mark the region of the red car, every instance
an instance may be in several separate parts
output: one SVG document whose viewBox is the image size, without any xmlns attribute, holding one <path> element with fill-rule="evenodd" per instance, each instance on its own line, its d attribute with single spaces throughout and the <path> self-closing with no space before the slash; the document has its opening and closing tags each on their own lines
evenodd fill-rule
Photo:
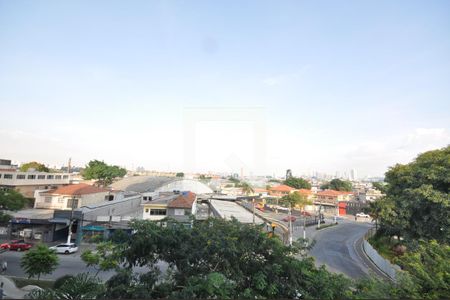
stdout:
<svg viewBox="0 0 450 300">
<path fill-rule="evenodd" d="M 9 243 L 4 243 L 0 245 L 0 248 L 5 249 L 20 251 L 29 250 L 33 245 L 29 243 L 27 243 L 23 240 L 14 240 Z"/>
<path fill-rule="evenodd" d="M 310 217 L 311 216 L 312 216 L 310 213 L 306 211 L 303 211 L 302 210 L 301 215 Z"/>
<path fill-rule="evenodd" d="M 293 216 L 288 217 L 290 216 L 288 216 L 282 219 L 284 222 L 289 222 L 289 218 L 291 221 L 291 222 L 295 222 L 296 220 L 297 219 Z"/>
</svg>

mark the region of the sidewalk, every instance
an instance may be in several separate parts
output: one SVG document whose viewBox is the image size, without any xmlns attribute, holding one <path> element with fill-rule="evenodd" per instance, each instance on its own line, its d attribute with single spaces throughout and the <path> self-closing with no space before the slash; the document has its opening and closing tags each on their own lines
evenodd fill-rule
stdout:
<svg viewBox="0 0 450 300">
<path fill-rule="evenodd" d="M 33 286 L 29 286 L 23 287 L 26 289 L 17 288 L 13 280 L 10 279 L 5 276 L 1 275 L 0 276 L 0 280 L 3 284 L 3 298 L 6 299 L 24 299 L 26 294 L 27 294 L 33 289 L 39 287 Z"/>
</svg>

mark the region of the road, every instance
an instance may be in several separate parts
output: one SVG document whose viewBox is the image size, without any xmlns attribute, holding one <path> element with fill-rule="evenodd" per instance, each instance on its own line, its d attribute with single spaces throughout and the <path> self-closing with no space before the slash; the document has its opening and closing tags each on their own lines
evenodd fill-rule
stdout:
<svg viewBox="0 0 450 300">
<path fill-rule="evenodd" d="M 378 275 L 383 276 L 383 275 L 366 256 L 363 252 L 362 247 L 363 236 L 373 225 L 369 223 L 362 223 L 350 221 L 341 221 L 339 225 L 317 232 L 315 235 L 316 244 L 309 254 L 315 258 L 317 266 L 324 265 L 331 271 L 344 274 L 352 278 L 360 278 L 365 276 L 372 272 Z"/>
<path fill-rule="evenodd" d="M 64 275 L 68 274 L 72 275 L 80 273 L 87 272 L 94 274 L 97 272 L 93 267 L 87 268 L 85 264 L 80 257 L 80 252 L 77 253 L 66 255 L 58 255 L 59 259 L 59 264 L 56 270 L 52 274 L 46 275 L 42 275 L 40 279 L 45 279 L 54 280 Z M 20 260 L 24 253 L 24 252 L 9 251 L 0 254 L 1 258 L 6 260 L 8 264 L 8 269 L 1 275 L 21 277 L 27 277 L 26 273 L 23 270 L 20 265 Z M 110 271 L 108 272 L 100 272 L 99 276 L 102 280 L 106 280 L 116 273 L 114 271 Z M 167 264 L 163 263 L 159 263 L 158 266 L 163 273 L 167 268 Z M 145 273 L 147 268 L 134 268 L 134 271 L 141 273 Z"/>
</svg>

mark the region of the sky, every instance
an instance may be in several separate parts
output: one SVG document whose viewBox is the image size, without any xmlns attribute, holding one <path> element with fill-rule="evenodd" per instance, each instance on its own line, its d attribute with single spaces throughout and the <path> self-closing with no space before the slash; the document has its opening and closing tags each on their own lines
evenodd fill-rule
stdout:
<svg viewBox="0 0 450 300">
<path fill-rule="evenodd" d="M 379 176 L 396 163 L 407 163 L 422 152 L 450 145 L 450 1 L 389 1 L 286 1 L 44 1 L 0 0 L 0 158 L 21 162 L 36 160 L 52 166 L 65 165 L 70 157 L 73 165 L 83 166 L 92 158 L 133 169 L 140 166 L 150 170 L 197 172 L 228 172 L 249 174 L 280 175 L 290 168 L 297 175 L 319 172 L 335 173 L 356 169 L 359 176 Z"/>
</svg>

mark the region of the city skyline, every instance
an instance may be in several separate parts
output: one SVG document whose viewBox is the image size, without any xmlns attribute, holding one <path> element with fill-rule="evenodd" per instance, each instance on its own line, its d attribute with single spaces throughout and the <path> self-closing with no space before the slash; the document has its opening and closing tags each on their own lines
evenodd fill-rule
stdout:
<svg viewBox="0 0 450 300">
<path fill-rule="evenodd" d="M 193 172 L 238 172 L 242 167 L 256 175 L 276 174 L 280 176 L 289 168 L 296 174 L 317 171 L 331 174 L 357 169 L 359 177 L 382 176 L 389 166 L 410 161 L 420 153 L 450 145 L 450 85 L 450 26 L 448 1 L 378 1 L 374 3 L 351 1 L 345 6 L 329 1 L 326 6 L 315 2 L 285 1 L 281 3 L 254 1 L 235 3 L 140 1 L 131 3 L 105 1 L 53 2 L 1 1 L 0 9 L 0 106 L 8 112 L 1 114 L 0 139 L 1 158 L 24 162 L 34 160 L 53 165 L 64 165 L 71 156 L 74 165 L 83 166 L 92 158 L 129 168 L 141 166 L 147 169 Z M 191 109 L 214 111 L 217 121 L 199 118 L 188 134 L 196 139 L 191 146 L 186 140 L 185 119 Z M 249 118 L 232 119 L 229 111 L 248 113 Z M 186 170 L 186 157 L 193 157 L 195 162 Z M 255 160 L 255 153 L 263 153 L 262 159 Z"/>
</svg>

